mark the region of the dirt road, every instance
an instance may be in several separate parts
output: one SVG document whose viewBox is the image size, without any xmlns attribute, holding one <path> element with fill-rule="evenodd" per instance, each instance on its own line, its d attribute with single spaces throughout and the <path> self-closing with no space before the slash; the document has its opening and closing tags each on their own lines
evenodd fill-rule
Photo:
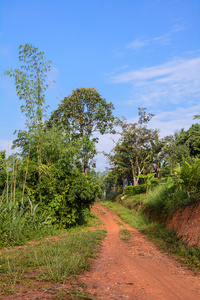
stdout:
<svg viewBox="0 0 200 300">
<path fill-rule="evenodd" d="M 161 252 L 144 236 L 137 231 L 124 224 L 117 215 L 111 212 L 99 204 L 94 204 L 93 209 L 94 213 L 98 215 L 105 224 L 107 231 L 107 236 L 103 242 L 102 248 L 98 256 L 98 259 L 94 261 L 92 269 L 80 276 L 80 280 L 87 285 L 87 292 L 99 299 L 106 300 L 128 299 L 135 300 L 146 300 L 151 299 L 156 300 L 173 300 L 177 299 L 192 300 L 200 299 L 200 277 L 196 275 L 191 271 L 184 267 L 182 267 L 180 263 Z M 128 244 L 119 238 L 119 228 L 125 228 L 131 231 L 132 236 Z M 123 227 L 119 222 L 123 223 Z"/>
</svg>

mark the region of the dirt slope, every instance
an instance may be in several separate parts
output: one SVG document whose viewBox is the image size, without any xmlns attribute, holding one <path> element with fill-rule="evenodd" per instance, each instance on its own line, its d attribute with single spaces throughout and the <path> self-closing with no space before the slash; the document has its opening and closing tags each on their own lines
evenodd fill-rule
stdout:
<svg viewBox="0 0 200 300">
<path fill-rule="evenodd" d="M 167 228 L 177 231 L 178 236 L 182 238 L 189 246 L 191 246 L 195 245 L 200 246 L 200 203 L 196 203 L 186 207 L 184 210 L 180 210 L 175 213 L 172 217 L 168 217 L 166 224 Z"/>
<path fill-rule="evenodd" d="M 103 240 L 103 245 L 97 260 L 94 260 L 92 270 L 81 275 L 79 279 L 87 285 L 87 292 L 99 299 L 105 300 L 124 299 L 138 300 L 159 299 L 157 300 L 178 299 L 193 300 L 200 299 L 200 277 L 180 265 L 180 263 L 161 252 L 151 243 L 147 241 L 147 238 L 135 230 L 124 224 L 124 227 L 132 232 L 132 237 L 129 243 L 126 243 L 119 238 L 118 233 L 120 228 L 122 228 L 116 220 L 122 222 L 118 216 L 97 203 L 92 209 L 103 221 L 108 232 L 107 237 Z"/>
</svg>

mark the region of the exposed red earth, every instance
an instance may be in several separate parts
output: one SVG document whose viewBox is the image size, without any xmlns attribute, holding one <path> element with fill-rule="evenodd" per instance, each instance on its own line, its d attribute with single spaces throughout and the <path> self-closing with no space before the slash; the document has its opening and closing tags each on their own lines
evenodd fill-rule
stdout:
<svg viewBox="0 0 200 300">
<path fill-rule="evenodd" d="M 186 207 L 184 210 L 180 210 L 176 212 L 173 216 L 174 217 L 168 217 L 167 222 L 166 221 L 167 228 L 177 231 L 178 236 L 181 237 L 190 246 L 196 245 L 200 247 L 200 203 L 196 203 Z"/>
<path fill-rule="evenodd" d="M 155 245 L 147 240 L 146 236 L 131 228 L 126 224 L 114 213 L 99 204 L 95 204 L 92 209 L 102 220 L 106 224 L 103 226 L 107 231 L 107 237 L 103 240 L 102 245 L 96 259 L 92 259 L 92 267 L 90 271 L 86 271 L 77 277 L 77 281 L 85 284 L 84 290 L 95 299 L 108 300 L 126 299 L 135 300 L 173 300 L 177 299 L 192 300 L 200 299 L 200 275 L 189 270 L 174 259 L 157 249 Z M 40 282 L 31 289 L 30 287 L 19 289 L 15 294 L 9 295 L 1 295 L 0 299 L 54 299 L 54 291 L 61 289 L 67 291 L 70 289 L 70 282 L 61 285 L 54 283 L 43 283 Z M 119 236 L 119 230 L 123 228 L 128 229 L 131 233 L 131 239 L 127 242 L 123 241 Z M 58 299 L 68 299 L 66 298 L 55 298 Z"/>
<path fill-rule="evenodd" d="M 146 300 L 150 299 L 167 300 L 180 299 L 191 300 L 200 299 L 200 276 L 182 266 L 179 262 L 158 250 L 155 245 L 148 241 L 146 237 L 122 222 L 120 218 L 114 213 L 98 204 L 93 207 L 93 210 L 103 221 L 107 230 L 107 237 L 104 239 L 102 247 L 97 260 L 96 259 L 90 272 L 86 272 L 80 276 L 81 281 L 85 282 L 88 287 L 87 292 L 99 299 L 106 300 L 117 299 Z M 120 221 L 131 233 L 132 237 L 128 244 L 119 238 L 119 229 L 122 228 L 116 220 Z"/>
</svg>

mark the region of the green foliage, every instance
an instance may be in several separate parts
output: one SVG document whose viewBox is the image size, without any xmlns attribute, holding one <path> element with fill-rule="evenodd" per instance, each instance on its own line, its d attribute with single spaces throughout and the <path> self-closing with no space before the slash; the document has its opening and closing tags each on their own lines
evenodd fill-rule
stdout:
<svg viewBox="0 0 200 300">
<path fill-rule="evenodd" d="M 125 194 L 128 196 L 130 196 L 138 194 L 145 193 L 146 191 L 147 186 L 144 184 L 140 184 L 142 185 L 136 185 L 138 186 L 131 185 L 126 187 Z"/>
<path fill-rule="evenodd" d="M 177 210 L 185 208 L 185 206 L 193 203 L 199 201 L 199 192 L 197 193 L 195 189 L 195 193 L 190 195 L 189 196 L 185 185 L 184 187 L 180 189 L 180 187 L 176 182 L 169 180 L 167 182 L 154 188 L 147 196 L 146 199 L 145 204 L 147 211 L 149 211 L 158 216 L 162 216 L 167 219 L 167 216 L 171 215 Z"/>
<path fill-rule="evenodd" d="M 21 285 L 30 273 L 33 278 L 33 269 L 38 271 L 35 276 L 38 280 L 38 276 L 42 280 L 54 282 L 60 282 L 62 283 L 76 275 L 81 273 L 85 270 L 89 270 L 91 265 L 90 258 L 95 258 L 98 249 L 97 247 L 106 234 L 105 230 L 87 231 L 80 231 L 80 227 L 76 232 L 69 233 L 56 241 L 42 242 L 39 245 L 29 246 L 22 252 L 16 251 L 8 254 L 4 253 L 0 260 L 0 269 L 4 270 L 4 274 L 0 274 L 1 281 L 7 277 L 14 280 L 14 277 L 17 277 L 17 281 L 15 281 L 15 286 L 19 281 Z"/>
<path fill-rule="evenodd" d="M 200 154 L 200 124 L 196 124 L 198 123 L 194 124 L 186 131 L 182 130 L 177 140 L 176 141 L 176 145 L 184 145 L 188 148 L 189 152 L 189 155 L 192 157 L 199 156 Z"/>
<path fill-rule="evenodd" d="M 200 158 L 192 158 L 189 163 L 184 160 L 181 167 L 178 163 L 172 173 L 170 177 L 169 176 L 165 182 L 160 182 L 158 186 L 154 187 L 146 196 L 143 202 L 143 208 L 144 208 L 153 215 L 159 217 L 166 218 L 171 215 L 177 210 L 185 208 L 185 206 L 199 201 L 199 197 L 200 193 L 199 189 L 200 185 Z M 129 196 L 133 195 L 132 190 L 135 187 L 127 187 L 127 195 Z M 131 200 L 126 199 L 125 202 L 130 202 L 128 207 L 135 207 Z"/>
<path fill-rule="evenodd" d="M 50 225 L 51 221 L 50 217 L 39 209 L 39 207 L 31 202 L 29 198 L 25 198 L 24 201 L 15 201 L 9 197 L 8 201 L 5 196 L 2 195 L 0 198 L 0 248 L 7 246 L 14 245 L 19 245 L 32 238 L 50 232 L 52 229 Z"/>
<path fill-rule="evenodd" d="M 183 128 L 180 132 L 176 131 L 174 135 L 167 138 L 167 143 L 165 149 L 165 163 L 166 161 L 171 169 L 171 170 L 175 167 L 177 163 L 183 164 L 181 162 L 185 160 L 188 161 L 192 158 L 199 157 L 200 155 L 200 124 L 195 123 L 197 124 L 193 124 L 186 132 Z"/>
<path fill-rule="evenodd" d="M 96 148 L 94 147 L 94 143 L 98 142 L 98 138 L 92 137 L 93 132 L 99 131 L 102 134 L 109 132 L 113 132 L 113 126 L 114 118 L 112 114 L 114 107 L 112 103 L 107 103 L 105 99 L 97 92 L 95 88 L 78 88 L 80 89 L 73 90 L 72 94 L 64 98 L 58 108 L 58 109 L 53 112 L 47 126 L 52 126 L 52 124 L 56 124 L 57 127 L 62 129 L 63 132 L 67 132 L 71 134 L 72 139 L 80 139 L 82 142 L 82 148 L 80 152 L 80 157 L 82 160 L 82 169 L 85 175 L 90 165 L 90 164 L 94 164 L 93 159 L 96 154 Z"/>
<path fill-rule="evenodd" d="M 140 212 L 144 210 L 144 203 L 146 195 L 144 194 L 139 194 L 131 196 L 126 196 L 125 199 L 124 199 L 121 201 L 120 202 L 123 206 L 127 208 L 136 210 L 136 211 Z"/>
<path fill-rule="evenodd" d="M 75 224 L 83 219 L 84 210 L 90 207 L 90 206 L 101 193 L 101 189 L 98 185 L 98 181 L 93 178 L 89 173 L 87 178 L 81 172 L 79 166 L 81 165 L 79 154 L 82 148 L 82 140 L 71 140 L 70 134 L 65 134 L 55 126 L 48 128 L 45 126 L 41 126 L 40 131 L 41 144 L 39 153 L 37 144 L 38 138 L 38 131 L 33 131 L 26 135 L 24 132 L 24 139 L 22 132 L 17 142 L 17 146 L 21 145 L 22 150 L 25 145 L 25 149 L 22 151 L 24 159 L 18 166 L 18 180 L 22 186 L 26 168 L 28 162 L 28 170 L 25 188 L 25 195 L 27 195 L 52 217 L 52 223 L 59 227 L 67 227 Z M 29 147 L 30 153 L 29 161 L 27 161 L 27 153 Z"/>
<path fill-rule="evenodd" d="M 28 126 L 35 125 L 42 120 L 42 116 L 45 109 L 44 105 L 45 99 L 45 91 L 49 85 L 46 82 L 47 77 L 47 73 L 51 68 L 51 61 L 45 61 L 44 52 L 39 52 L 38 49 L 31 44 L 19 45 L 19 61 L 21 64 L 20 68 L 6 70 L 5 74 L 11 76 L 9 77 L 14 77 L 17 95 L 18 95 L 20 100 L 24 100 L 26 102 L 21 107 L 22 112 L 25 112 L 27 118 L 27 122 Z"/>
<path fill-rule="evenodd" d="M 98 171 L 97 173 L 94 168 L 88 171 L 87 177 L 90 181 L 91 182 L 96 195 L 96 200 L 101 199 L 103 199 L 105 195 L 104 196 L 105 188 L 104 176 L 100 176 Z"/>
<path fill-rule="evenodd" d="M 169 214 L 173 214 L 176 210 L 184 206 L 186 201 L 185 202 L 185 197 L 187 197 L 187 194 L 179 189 L 179 187 L 170 181 L 167 182 L 156 187 L 146 196 L 145 205 L 147 211 L 150 212 L 156 216 L 162 216 L 166 218 Z"/>
<path fill-rule="evenodd" d="M 159 179 L 155 177 L 156 173 L 150 173 L 146 175 L 141 174 L 140 173 L 139 178 L 143 178 L 145 180 L 146 188 L 146 193 L 147 195 L 148 191 L 151 191 L 151 188 L 159 183 Z"/>
<path fill-rule="evenodd" d="M 190 163 L 186 161 L 183 161 L 180 171 L 180 178 L 182 179 L 183 183 L 184 186 L 186 187 L 189 198 L 192 198 L 193 201 L 196 197 L 196 200 L 199 200 L 200 192 L 200 158 L 197 158 L 197 157 L 190 160 Z"/>
<path fill-rule="evenodd" d="M 155 167 L 154 165 L 158 158 L 158 153 L 160 152 L 163 145 L 163 142 L 159 140 L 158 135 L 158 130 L 148 129 L 146 125 L 151 119 L 153 115 L 151 114 L 146 115 L 146 108 L 139 109 L 139 119 L 137 123 L 133 124 L 128 124 L 124 122 L 121 122 L 122 132 L 121 137 L 109 156 L 112 164 L 121 178 L 129 180 L 134 182 L 134 185 L 138 185 L 139 181 L 139 176 L 144 172 L 148 172 L 151 168 L 154 169 Z"/>
<path fill-rule="evenodd" d="M 112 114 L 114 107 L 112 103 L 107 103 L 105 99 L 97 92 L 95 88 L 80 88 L 72 91 L 72 95 L 64 98 L 59 106 L 59 108 L 52 113 L 50 121 L 59 125 L 63 129 L 72 133 L 76 137 L 82 137 L 85 135 L 90 137 L 94 131 L 98 131 L 103 134 L 108 131 L 112 130 L 114 118 Z M 94 138 L 95 142 L 98 139 Z"/>
<path fill-rule="evenodd" d="M 99 130 L 101 134 L 112 130 L 114 118 L 112 114 L 113 107 L 112 103 L 107 103 L 94 88 L 90 89 L 81 88 L 74 91 L 71 95 L 64 99 L 58 109 L 53 113 L 50 121 L 42 122 L 42 117 L 44 116 L 45 92 L 48 86 L 46 81 L 47 77 L 47 73 L 51 67 L 51 61 L 45 61 L 44 53 L 37 50 L 39 49 L 29 44 L 19 46 L 19 56 L 20 68 L 7 70 L 4 74 L 14 77 L 17 94 L 21 100 L 26 101 L 21 107 L 22 112 L 25 112 L 27 119 L 27 130 L 19 131 L 18 135 L 13 144 L 13 148 L 21 149 L 17 160 L 13 155 L 13 165 L 11 161 L 12 157 L 6 160 L 2 152 L 0 158 L 0 188 L 4 189 L 7 199 L 10 198 L 17 205 L 27 199 L 47 214 L 51 216 L 51 222 L 57 227 L 68 227 L 83 221 L 85 212 L 102 192 L 102 188 L 98 186 L 99 180 L 90 174 L 86 177 L 90 162 L 92 163 L 93 158 L 96 153 L 95 143 L 98 139 L 92 138 L 92 133 Z"/>
<path fill-rule="evenodd" d="M 73 225 L 81 221 L 83 213 L 86 208 L 90 208 L 90 205 L 93 204 L 96 198 L 96 193 L 95 188 L 91 182 L 82 174 L 77 173 L 77 175 L 69 178 L 69 183 L 66 189 L 62 194 L 55 197 L 54 201 L 49 204 L 49 205 L 53 212 L 53 214 L 56 218 L 55 222 L 57 223 L 59 227 L 65 227 Z"/>
</svg>

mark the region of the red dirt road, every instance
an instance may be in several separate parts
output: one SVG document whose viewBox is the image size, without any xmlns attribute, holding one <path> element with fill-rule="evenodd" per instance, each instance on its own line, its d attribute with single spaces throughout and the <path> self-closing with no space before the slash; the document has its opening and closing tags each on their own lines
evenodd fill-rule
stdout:
<svg viewBox="0 0 200 300">
<path fill-rule="evenodd" d="M 94 204 L 93 209 L 94 213 L 98 215 L 106 225 L 107 235 L 103 242 L 102 247 L 97 260 L 94 260 L 92 268 L 89 272 L 85 272 L 78 278 L 87 285 L 87 292 L 97 299 L 108 300 L 126 299 L 137 300 L 147 300 L 151 299 L 156 300 L 173 300 L 177 299 L 192 300 L 200 299 L 200 276 L 182 266 L 179 262 L 158 250 L 151 242 L 147 241 L 146 237 L 122 222 L 118 216 L 99 204 Z M 126 228 L 131 232 L 132 236 L 131 240 L 127 243 L 123 241 L 119 238 L 119 232 L 120 228 Z M 123 227 L 118 224 L 116 219 L 125 225 Z"/>
</svg>

